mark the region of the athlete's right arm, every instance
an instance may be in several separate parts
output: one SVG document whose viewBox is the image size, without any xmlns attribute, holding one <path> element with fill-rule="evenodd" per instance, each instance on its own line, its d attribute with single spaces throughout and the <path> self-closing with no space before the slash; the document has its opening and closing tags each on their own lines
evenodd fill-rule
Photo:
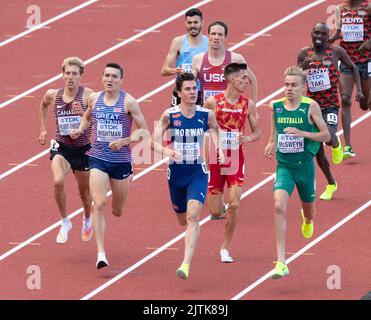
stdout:
<svg viewBox="0 0 371 320">
<path fill-rule="evenodd" d="M 169 111 L 165 110 L 155 127 L 154 130 L 151 146 L 154 151 L 159 153 L 166 157 L 167 156 L 169 156 L 171 160 L 175 160 L 176 161 L 180 159 L 180 154 L 175 151 L 163 146 L 163 136 L 165 132 L 169 129 L 170 123 L 170 118 Z"/>
<path fill-rule="evenodd" d="M 336 30 L 335 34 L 329 37 L 328 43 L 332 44 L 333 43 L 338 39 L 340 38 L 341 30 L 341 6 L 339 5 L 335 7 L 335 26 Z"/>
<path fill-rule="evenodd" d="M 169 76 L 179 74 L 183 72 L 182 68 L 180 67 L 176 68 L 176 60 L 179 54 L 181 43 L 181 37 L 177 37 L 172 40 L 168 53 L 166 57 L 161 71 L 161 75 L 164 76 Z"/>
<path fill-rule="evenodd" d="M 88 101 L 88 105 L 86 110 L 81 120 L 81 121 L 80 125 L 78 129 L 72 129 L 70 133 L 70 137 L 73 139 L 78 139 L 83 132 L 87 129 L 88 129 L 91 124 L 92 120 L 92 111 L 99 96 L 99 93 L 94 92 L 89 96 Z"/>
<path fill-rule="evenodd" d="M 306 70 L 310 68 L 309 62 L 307 58 L 307 53 L 308 47 L 304 47 L 306 48 L 302 48 L 297 57 L 297 65 L 304 70 Z"/>
<path fill-rule="evenodd" d="M 269 107 L 272 111 L 271 124 L 270 136 L 269 137 L 268 142 L 264 150 L 264 154 L 267 158 L 272 159 L 274 155 L 275 149 L 275 126 L 274 122 L 273 103 L 275 101 L 271 101 L 269 105 Z"/>
<path fill-rule="evenodd" d="M 43 145 L 46 143 L 46 137 L 47 133 L 46 128 L 47 117 L 48 109 L 49 106 L 53 105 L 55 97 L 55 95 L 57 91 L 53 89 L 49 89 L 45 94 L 42 99 L 39 110 L 40 128 L 40 133 L 38 139 L 40 144 Z"/>
</svg>

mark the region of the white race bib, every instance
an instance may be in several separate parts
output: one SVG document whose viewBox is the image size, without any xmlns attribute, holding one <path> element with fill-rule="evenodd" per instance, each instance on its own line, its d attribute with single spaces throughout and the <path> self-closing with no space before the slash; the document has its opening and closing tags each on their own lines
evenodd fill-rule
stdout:
<svg viewBox="0 0 371 320">
<path fill-rule="evenodd" d="M 111 142 L 122 138 L 122 124 L 110 123 L 102 122 L 98 122 L 97 125 L 97 132 L 96 130 L 97 138 L 96 136 L 97 141 L 102 142 Z"/>
<path fill-rule="evenodd" d="M 327 116 L 327 123 L 331 125 L 337 125 L 338 121 L 338 117 L 336 113 L 329 113 L 325 116 Z"/>
<path fill-rule="evenodd" d="M 239 132 L 237 131 L 231 131 L 229 132 L 224 130 L 220 130 L 220 144 L 222 148 L 222 150 L 238 150 L 240 146 L 239 141 Z"/>
<path fill-rule="evenodd" d="M 187 73 L 191 73 L 192 71 L 192 63 L 183 63 L 181 66 L 183 71 Z"/>
<path fill-rule="evenodd" d="M 190 162 L 198 160 L 200 156 L 200 146 L 198 142 L 190 143 L 184 143 L 174 142 L 174 149 L 180 153 L 182 157 L 182 161 Z"/>
<path fill-rule="evenodd" d="M 346 42 L 360 42 L 364 41 L 364 27 L 363 23 L 361 24 L 342 24 L 342 28 L 341 29 L 343 40 Z"/>
<path fill-rule="evenodd" d="M 371 61 L 368 62 L 368 68 L 367 66 L 368 70 L 368 74 L 370 77 L 371 73 Z"/>
<path fill-rule="evenodd" d="M 58 124 L 59 132 L 61 136 L 67 136 L 69 135 L 71 130 L 74 129 L 78 129 L 80 125 L 81 121 L 81 116 L 74 116 L 70 115 L 72 116 L 64 116 L 58 117 Z"/>
<path fill-rule="evenodd" d="M 331 84 L 329 76 L 329 73 L 328 68 L 325 72 L 315 73 L 308 74 L 307 80 L 309 92 L 316 92 L 330 89 L 331 88 Z"/>
<path fill-rule="evenodd" d="M 223 92 L 222 90 L 204 90 L 203 95 L 203 99 L 205 103 L 207 99 L 211 96 L 215 96 Z"/>
<path fill-rule="evenodd" d="M 297 153 L 304 152 L 304 138 L 302 137 L 296 137 L 289 134 L 278 134 L 278 150 L 282 153 Z"/>
</svg>

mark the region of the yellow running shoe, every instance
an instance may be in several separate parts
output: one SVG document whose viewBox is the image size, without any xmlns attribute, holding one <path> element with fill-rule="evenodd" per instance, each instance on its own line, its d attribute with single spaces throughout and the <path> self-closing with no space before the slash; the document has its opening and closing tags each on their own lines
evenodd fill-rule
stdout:
<svg viewBox="0 0 371 320">
<path fill-rule="evenodd" d="M 344 147 L 343 156 L 343 160 L 351 158 L 354 158 L 356 155 L 350 146 L 346 146 Z"/>
<path fill-rule="evenodd" d="M 332 160 L 334 164 L 340 164 L 342 162 L 343 158 L 343 151 L 340 139 L 338 136 L 338 146 L 336 147 L 332 147 Z"/>
<path fill-rule="evenodd" d="M 272 276 L 272 279 L 279 279 L 289 274 L 289 270 L 286 264 L 285 264 L 280 261 L 278 261 L 274 262 L 276 263 Z"/>
<path fill-rule="evenodd" d="M 303 210 L 301 210 L 301 214 L 303 221 L 301 228 L 302 234 L 304 238 L 308 239 L 312 237 L 313 236 L 314 226 L 313 221 L 309 224 L 308 225 L 305 221 L 305 218 Z"/>
<path fill-rule="evenodd" d="M 331 200 L 334 192 L 337 190 L 337 183 L 333 184 L 330 184 L 326 186 L 326 190 L 320 195 L 320 199 L 323 200 Z"/>
<path fill-rule="evenodd" d="M 189 276 L 189 271 L 190 265 L 185 263 L 181 263 L 183 264 L 176 270 L 176 274 L 178 278 L 185 280 L 187 280 Z"/>
</svg>

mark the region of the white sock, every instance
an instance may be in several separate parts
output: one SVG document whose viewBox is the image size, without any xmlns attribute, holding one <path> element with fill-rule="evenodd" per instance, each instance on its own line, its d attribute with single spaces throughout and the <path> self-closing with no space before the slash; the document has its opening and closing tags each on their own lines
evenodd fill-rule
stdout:
<svg viewBox="0 0 371 320">
<path fill-rule="evenodd" d="M 105 254 L 105 252 L 98 252 L 98 259 L 96 260 L 101 261 L 106 261 L 107 260 Z"/>
<path fill-rule="evenodd" d="M 86 223 L 90 226 L 92 222 L 92 214 L 90 214 L 90 215 L 87 219 L 84 215 L 84 218 L 83 218 Z"/>
<path fill-rule="evenodd" d="M 68 225 L 72 224 L 71 223 L 68 217 L 62 219 L 63 224 Z"/>
</svg>

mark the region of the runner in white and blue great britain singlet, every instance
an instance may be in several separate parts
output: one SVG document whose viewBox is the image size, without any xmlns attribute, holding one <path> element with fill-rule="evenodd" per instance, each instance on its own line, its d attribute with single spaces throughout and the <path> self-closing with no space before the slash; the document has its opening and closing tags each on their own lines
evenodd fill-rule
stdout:
<svg viewBox="0 0 371 320">
<path fill-rule="evenodd" d="M 101 92 L 95 105 L 92 111 L 93 121 L 94 142 L 88 153 L 89 156 L 95 158 L 105 161 L 115 163 L 125 163 L 132 161 L 131 152 L 129 145 L 125 145 L 118 151 L 112 151 L 109 147 L 109 143 L 116 140 L 128 137 L 130 136 L 132 124 L 132 117 L 126 113 L 124 106 L 124 102 L 126 94 L 123 90 L 120 90 L 120 95 L 115 105 L 113 106 L 106 106 L 104 102 L 105 91 Z"/>
<path fill-rule="evenodd" d="M 170 135 L 174 150 L 183 156 L 181 161 L 169 164 L 168 175 L 170 194 L 174 210 L 179 214 L 187 212 L 187 204 L 189 200 L 197 200 L 203 204 L 206 197 L 208 178 L 208 172 L 202 156 L 203 150 L 204 133 L 209 129 L 208 124 L 208 110 L 197 106 L 194 116 L 190 118 L 185 117 L 178 106 L 169 109 L 170 123 Z"/>
</svg>

